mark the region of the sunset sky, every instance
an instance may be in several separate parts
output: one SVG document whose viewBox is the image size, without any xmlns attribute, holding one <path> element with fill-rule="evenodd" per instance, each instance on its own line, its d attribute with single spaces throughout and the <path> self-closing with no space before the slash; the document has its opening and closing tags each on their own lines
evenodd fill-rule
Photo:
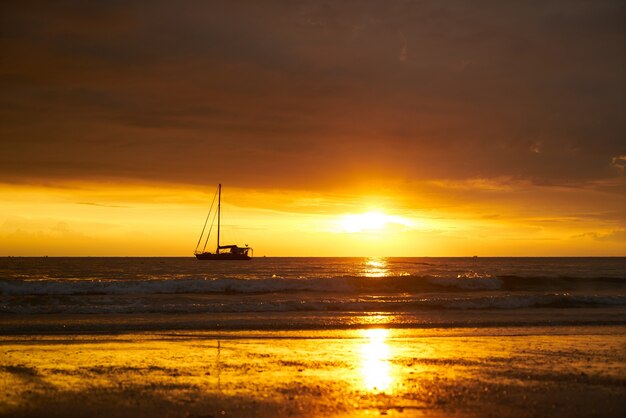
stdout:
<svg viewBox="0 0 626 418">
<path fill-rule="evenodd" d="M 224 185 L 224 235 L 227 243 L 249 244 L 258 256 L 478 256 L 626 255 L 626 8 L 624 1 L 360 1 L 202 1 L 2 2 L 0 14 L 0 255 L 191 256 L 218 182 Z"/>
</svg>

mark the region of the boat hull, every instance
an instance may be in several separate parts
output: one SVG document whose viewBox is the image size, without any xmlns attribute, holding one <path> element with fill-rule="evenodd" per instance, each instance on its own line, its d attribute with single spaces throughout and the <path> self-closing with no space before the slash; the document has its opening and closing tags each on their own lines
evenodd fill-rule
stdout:
<svg viewBox="0 0 626 418">
<path fill-rule="evenodd" d="M 198 260 L 250 260 L 251 257 L 245 254 L 223 253 L 197 253 L 195 255 Z"/>
</svg>

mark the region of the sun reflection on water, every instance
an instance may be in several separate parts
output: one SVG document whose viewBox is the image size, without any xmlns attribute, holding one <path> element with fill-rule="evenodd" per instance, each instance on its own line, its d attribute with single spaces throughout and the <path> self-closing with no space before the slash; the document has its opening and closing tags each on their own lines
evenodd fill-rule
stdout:
<svg viewBox="0 0 626 418">
<path fill-rule="evenodd" d="M 370 340 L 361 347 L 361 370 L 363 378 L 363 385 L 368 391 L 385 392 L 389 390 L 392 382 L 391 371 L 391 366 L 389 362 L 390 356 L 390 347 L 386 342 L 389 332 L 387 329 L 369 329 L 363 331 L 364 336 Z"/>
<path fill-rule="evenodd" d="M 372 257 L 365 262 L 365 266 L 363 274 L 366 277 L 386 277 L 388 273 L 387 262 L 384 258 L 380 258 Z"/>
</svg>

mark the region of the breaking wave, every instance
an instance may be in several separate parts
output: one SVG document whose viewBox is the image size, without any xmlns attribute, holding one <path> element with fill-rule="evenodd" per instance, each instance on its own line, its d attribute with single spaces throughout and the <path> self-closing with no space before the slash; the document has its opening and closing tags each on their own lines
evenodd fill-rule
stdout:
<svg viewBox="0 0 626 418">
<path fill-rule="evenodd" d="M 239 294 L 308 292 L 355 294 L 378 292 L 404 292 L 413 294 L 435 292 L 494 291 L 552 291 L 619 289 L 626 290 L 626 279 L 603 277 L 594 278 L 564 277 L 552 278 L 505 276 L 500 277 L 461 275 L 454 277 L 416 276 L 382 277 L 364 277 L 354 276 L 311 278 L 282 278 L 278 277 L 254 279 L 234 278 L 159 278 L 123 280 L 119 279 L 20 279 L 0 280 L 0 295 L 134 295 L 157 294 L 207 294 L 216 293 Z"/>
<path fill-rule="evenodd" d="M 16 314 L 49 314 L 53 313 L 80 314 L 181 313 L 237 313 L 270 312 L 367 312 L 390 313 L 413 312 L 425 310 L 476 310 L 489 309 L 503 310 L 527 308 L 577 308 L 626 306 L 626 295 L 613 296 L 601 295 L 544 294 L 540 295 L 505 295 L 466 297 L 367 296 L 361 297 L 297 297 L 265 298 L 258 295 L 251 298 L 238 298 L 228 299 L 203 296 L 191 298 L 172 295 L 165 298 L 159 298 L 154 295 L 141 297 L 89 296 L 61 297 L 50 296 L 42 297 L 35 303 L 27 298 L 17 297 L 9 303 L 0 302 L 0 312 Z"/>
</svg>

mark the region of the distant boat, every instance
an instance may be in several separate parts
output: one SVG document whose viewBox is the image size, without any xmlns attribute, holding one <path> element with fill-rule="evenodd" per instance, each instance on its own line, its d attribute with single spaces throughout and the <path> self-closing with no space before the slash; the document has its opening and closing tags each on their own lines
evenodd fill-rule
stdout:
<svg viewBox="0 0 626 418">
<path fill-rule="evenodd" d="M 203 237 L 205 237 L 205 232 L 208 221 L 211 214 L 215 197 L 214 198 L 204 224 L 198 243 L 194 252 L 195 255 L 198 260 L 250 260 L 253 249 L 246 244 L 245 247 L 240 247 L 236 245 L 220 245 L 221 213 L 221 195 L 222 185 L 219 183 L 217 192 L 218 196 L 217 217 L 217 246 L 215 252 L 213 253 L 205 251 L 213 225 L 213 221 L 207 234 L 202 252 L 199 249 Z M 215 214 L 212 220 L 215 221 Z"/>
</svg>

